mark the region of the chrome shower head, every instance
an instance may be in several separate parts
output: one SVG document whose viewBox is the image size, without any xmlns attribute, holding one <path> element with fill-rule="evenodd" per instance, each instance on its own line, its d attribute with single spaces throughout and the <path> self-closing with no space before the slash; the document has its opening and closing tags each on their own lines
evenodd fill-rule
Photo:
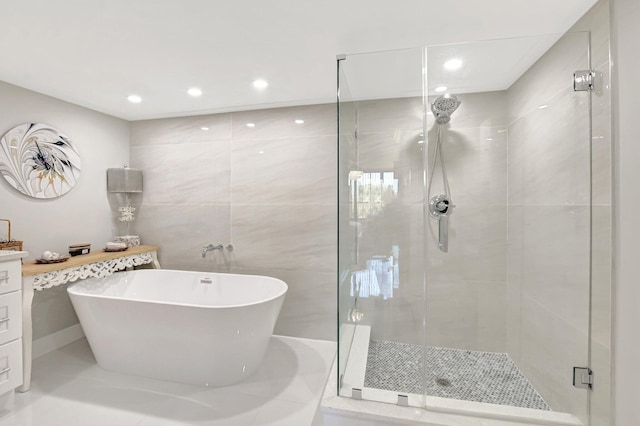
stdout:
<svg viewBox="0 0 640 426">
<path fill-rule="evenodd" d="M 455 95 L 446 94 L 439 97 L 431 104 L 431 109 L 435 117 L 438 124 L 444 124 L 449 122 L 451 114 L 458 108 L 461 103 Z"/>
</svg>

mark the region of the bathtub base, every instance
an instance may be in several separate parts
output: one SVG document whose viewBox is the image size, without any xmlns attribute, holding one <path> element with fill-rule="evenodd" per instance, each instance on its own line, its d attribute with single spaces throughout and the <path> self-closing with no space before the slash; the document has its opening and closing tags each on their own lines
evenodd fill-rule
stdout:
<svg viewBox="0 0 640 426">
<path fill-rule="evenodd" d="M 210 363 L 195 362 L 191 357 L 185 356 L 180 360 L 166 354 L 154 357 L 153 361 L 147 361 L 143 367 L 127 358 L 121 359 L 110 357 L 106 358 L 96 355 L 100 350 L 93 351 L 94 346 L 89 339 L 89 344 L 92 349 L 98 365 L 103 369 L 114 372 L 185 384 L 208 387 L 222 387 L 239 383 L 252 375 L 259 369 L 268 345 L 268 341 L 263 345 L 265 349 L 259 348 L 249 357 L 242 357 L 242 361 L 219 356 L 221 354 L 212 355 Z M 129 347 L 131 356 L 137 356 L 134 354 L 142 352 L 141 348 Z M 182 363 L 182 368 L 167 368 L 166 366 L 176 362 Z"/>
<path fill-rule="evenodd" d="M 242 311 L 201 309 L 167 305 L 95 298 L 79 305 L 73 303 L 99 367 L 112 371 L 189 384 L 216 387 L 225 386 L 242 381 L 258 369 L 266 352 L 272 332 L 272 325 L 266 322 L 258 323 L 245 318 L 268 317 L 269 313 L 259 312 L 272 309 L 279 311 L 280 305 L 258 305 L 246 308 Z M 110 316 L 110 324 L 98 323 L 96 319 Z M 234 324 L 233 329 L 220 326 Z M 147 318 L 154 318 L 153 324 L 148 323 Z"/>
</svg>

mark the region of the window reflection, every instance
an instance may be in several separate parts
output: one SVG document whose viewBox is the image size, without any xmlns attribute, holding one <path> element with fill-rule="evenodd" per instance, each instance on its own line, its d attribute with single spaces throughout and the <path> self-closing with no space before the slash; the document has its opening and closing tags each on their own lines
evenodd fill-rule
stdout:
<svg viewBox="0 0 640 426">
<path fill-rule="evenodd" d="M 349 181 L 351 191 L 350 216 L 352 218 L 365 219 L 380 213 L 385 205 L 389 204 L 397 195 L 398 191 L 398 180 L 395 176 L 394 172 L 362 172 L 358 178 Z"/>
</svg>

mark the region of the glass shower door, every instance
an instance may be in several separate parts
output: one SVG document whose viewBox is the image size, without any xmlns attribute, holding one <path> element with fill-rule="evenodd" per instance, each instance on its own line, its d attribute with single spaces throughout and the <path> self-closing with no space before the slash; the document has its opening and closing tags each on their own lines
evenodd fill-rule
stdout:
<svg viewBox="0 0 640 426">
<path fill-rule="evenodd" d="M 589 70 L 589 36 L 586 32 L 569 34 L 426 47 L 426 63 L 430 112 L 427 121 L 429 147 L 428 174 L 433 179 L 425 203 L 448 191 L 450 200 L 447 222 L 447 251 L 439 249 L 441 233 L 439 218 L 430 213 L 427 225 L 427 362 L 426 395 L 456 400 L 460 409 L 474 409 L 467 401 L 518 407 L 521 416 L 536 416 L 534 410 L 570 413 L 588 424 L 588 390 L 573 387 L 573 367 L 589 367 L 590 282 L 591 146 L 590 91 L 574 91 L 574 71 Z M 439 105 L 450 105 L 454 96 L 459 103 L 446 122 L 438 125 Z M 427 407 L 437 404 L 437 400 L 427 398 Z"/>
<path fill-rule="evenodd" d="M 460 44 L 347 56 L 339 62 L 339 370 L 339 394 L 343 396 L 446 411 L 483 412 L 496 417 L 511 415 L 529 419 L 558 415 L 588 424 L 589 390 L 573 387 L 573 368 L 590 366 L 591 124 L 591 92 L 574 90 L 574 72 L 590 69 L 588 33 L 567 34 Z"/>
</svg>

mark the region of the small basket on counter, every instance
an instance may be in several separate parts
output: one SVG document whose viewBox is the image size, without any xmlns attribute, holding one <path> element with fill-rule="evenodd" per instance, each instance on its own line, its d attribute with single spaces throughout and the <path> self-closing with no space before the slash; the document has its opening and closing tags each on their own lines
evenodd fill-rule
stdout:
<svg viewBox="0 0 640 426">
<path fill-rule="evenodd" d="M 0 219 L 0 221 L 7 222 L 8 226 L 7 239 L 0 238 L 0 250 L 7 250 L 22 251 L 23 245 L 23 241 L 18 241 L 11 238 L 11 221 L 8 219 Z"/>
</svg>

